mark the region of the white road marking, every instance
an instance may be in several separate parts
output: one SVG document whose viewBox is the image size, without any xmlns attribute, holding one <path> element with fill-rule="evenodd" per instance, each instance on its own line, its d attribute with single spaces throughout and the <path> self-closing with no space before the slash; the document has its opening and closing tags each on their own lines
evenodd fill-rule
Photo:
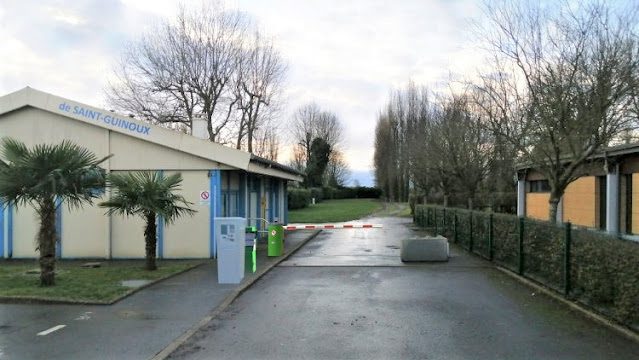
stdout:
<svg viewBox="0 0 639 360">
<path fill-rule="evenodd" d="M 51 328 L 38 333 L 37 332 L 37 336 L 45 336 L 51 333 L 66 327 L 66 325 L 58 325 Z"/>
</svg>

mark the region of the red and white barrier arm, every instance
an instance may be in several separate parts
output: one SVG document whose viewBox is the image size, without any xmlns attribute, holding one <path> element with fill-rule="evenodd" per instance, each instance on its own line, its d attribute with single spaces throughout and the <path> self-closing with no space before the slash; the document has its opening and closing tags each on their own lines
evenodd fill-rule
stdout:
<svg viewBox="0 0 639 360">
<path fill-rule="evenodd" d="M 350 224 L 293 224 L 285 226 L 284 227 L 285 230 L 304 230 L 341 229 L 350 229 L 373 228 L 383 228 L 382 224 L 366 224 L 354 223 Z"/>
</svg>

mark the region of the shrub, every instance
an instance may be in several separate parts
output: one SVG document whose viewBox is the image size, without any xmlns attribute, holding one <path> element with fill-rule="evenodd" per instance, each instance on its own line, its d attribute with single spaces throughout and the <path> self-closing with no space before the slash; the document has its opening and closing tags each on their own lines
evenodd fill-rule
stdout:
<svg viewBox="0 0 639 360">
<path fill-rule="evenodd" d="M 332 187 L 326 186 L 324 187 L 322 187 L 323 197 L 324 200 L 333 199 L 335 200 L 338 189 Z"/>
<path fill-rule="evenodd" d="M 316 188 L 309 188 L 310 193 L 310 197 L 315 199 L 315 202 L 318 203 L 322 202 L 324 199 L 324 195 L 323 190 L 324 189 L 315 187 Z"/>
<path fill-rule="evenodd" d="M 311 201 L 311 191 L 307 189 L 297 188 L 290 188 L 287 195 L 288 197 L 288 206 L 289 210 L 299 209 L 307 207 Z"/>
<path fill-rule="evenodd" d="M 356 192 L 356 197 L 359 198 L 376 198 L 374 199 L 380 198 L 382 194 L 382 190 L 380 188 L 359 186 L 354 188 Z"/>
<path fill-rule="evenodd" d="M 341 199 L 364 198 L 372 198 L 376 199 L 381 197 L 382 193 L 381 189 L 374 187 L 366 187 L 361 186 L 357 187 L 341 187 L 337 188 L 331 187 L 322 187 L 322 199 Z"/>
<path fill-rule="evenodd" d="M 380 198 L 382 194 L 382 190 L 374 187 L 344 187 L 336 188 L 327 186 L 320 188 L 296 189 L 290 189 L 297 191 L 303 190 L 308 192 L 308 200 L 303 207 L 307 206 L 311 203 L 311 199 L 314 198 L 316 203 L 320 202 L 327 199 L 342 199 L 365 198 Z M 289 200 L 289 209 L 297 209 L 302 207 L 292 207 L 291 200 Z M 289 199 L 291 198 L 290 191 L 289 192 Z M 297 202 L 294 205 L 299 206 Z M 294 196 L 298 196 L 296 193 Z M 292 200 L 297 201 L 297 199 Z"/>
<path fill-rule="evenodd" d="M 341 199 L 357 198 L 356 197 L 357 193 L 355 188 L 345 187 L 343 188 L 337 189 L 336 194 L 336 198 Z"/>
</svg>

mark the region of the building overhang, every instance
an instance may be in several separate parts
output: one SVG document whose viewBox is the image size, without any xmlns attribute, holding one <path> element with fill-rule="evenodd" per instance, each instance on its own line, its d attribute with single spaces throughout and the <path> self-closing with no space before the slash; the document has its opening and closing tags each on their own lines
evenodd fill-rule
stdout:
<svg viewBox="0 0 639 360">
<path fill-rule="evenodd" d="M 26 87 L 20 90 L 0 97 L 0 116 L 27 107 L 32 107 L 84 123 L 99 127 L 128 136 L 159 145 L 185 153 L 217 163 L 222 167 L 247 171 L 294 181 L 302 181 L 302 177 L 294 170 L 275 162 L 264 164 L 265 159 L 255 160 L 255 156 L 247 152 L 171 130 L 111 111 L 98 108 L 31 88 Z"/>
</svg>

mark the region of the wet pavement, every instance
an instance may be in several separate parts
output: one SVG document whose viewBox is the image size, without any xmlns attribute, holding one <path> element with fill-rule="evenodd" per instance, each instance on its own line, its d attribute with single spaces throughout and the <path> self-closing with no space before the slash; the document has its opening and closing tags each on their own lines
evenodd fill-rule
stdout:
<svg viewBox="0 0 639 360">
<path fill-rule="evenodd" d="M 346 229 L 324 230 L 314 239 L 278 266 L 293 266 L 297 267 L 316 266 L 437 266 L 437 263 L 428 264 L 420 263 L 403 263 L 399 256 L 400 252 L 401 240 L 416 235 L 426 235 L 423 231 L 413 226 L 410 220 L 403 218 L 372 218 L 366 222 L 375 223 L 384 223 L 384 227 L 380 229 Z M 449 263 L 453 266 L 461 265 L 470 262 L 476 265 L 479 264 L 474 257 L 459 257 L 455 253 Z"/>
<path fill-rule="evenodd" d="M 287 260 L 279 266 L 402 266 L 403 264 L 399 258 L 400 240 L 409 236 L 409 229 L 404 226 L 395 226 L 402 220 L 398 218 L 393 220 L 387 220 L 384 228 L 378 229 L 345 229 L 325 230 L 321 233 L 310 243 L 299 250 Z"/>
<path fill-rule="evenodd" d="M 210 259 L 204 265 L 148 287 L 113 305 L 107 306 L 73 305 L 11 304 L 0 304 L 0 359 L 149 359 L 197 323 L 221 303 L 236 289 L 239 285 L 217 284 L 216 262 Z M 288 237 L 285 248 L 286 252 L 307 238 L 314 232 L 304 231 Z M 258 271 L 280 258 L 267 258 L 263 243 L 258 250 Z M 65 327 L 45 335 L 36 335 L 41 332 L 60 325 Z M 250 281 L 256 274 L 247 274 L 243 281 Z"/>
<path fill-rule="evenodd" d="M 198 332 L 170 357 L 176 359 L 529 359 L 638 359 L 639 345 L 611 330 L 587 319 L 563 305 L 539 294 L 497 270 L 489 263 L 452 246 L 449 263 L 403 265 L 399 259 L 399 242 L 403 237 L 412 235 L 410 220 L 394 218 L 370 219 L 384 223 L 384 229 L 338 230 L 324 231 L 287 260 L 272 270 L 244 293 L 223 313 Z"/>
</svg>

